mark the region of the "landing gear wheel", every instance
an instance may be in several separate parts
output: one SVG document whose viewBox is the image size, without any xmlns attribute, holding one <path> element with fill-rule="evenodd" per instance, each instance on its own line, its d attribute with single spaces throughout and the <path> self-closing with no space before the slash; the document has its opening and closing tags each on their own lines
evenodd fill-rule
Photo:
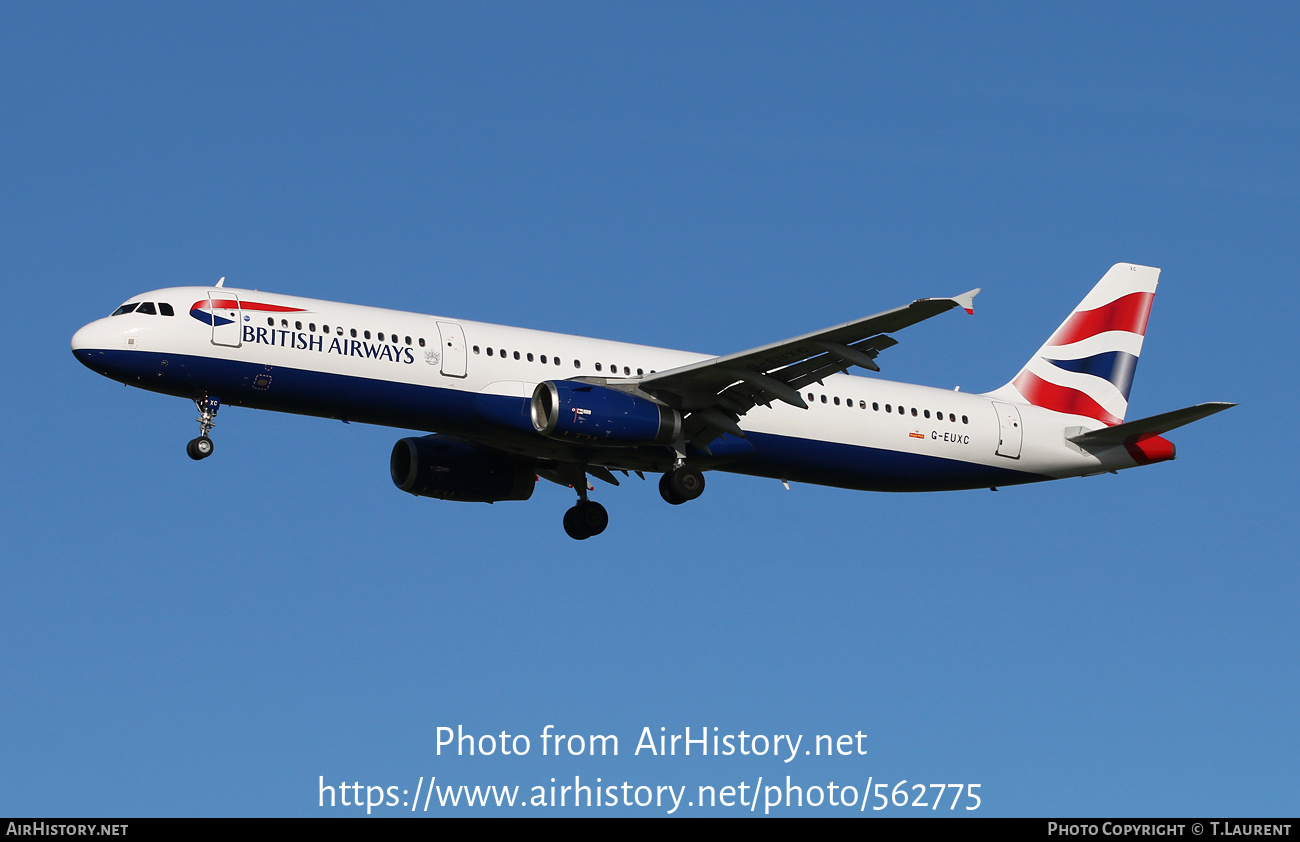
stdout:
<svg viewBox="0 0 1300 842">
<path fill-rule="evenodd" d="M 187 453 L 191 459 L 198 461 L 208 457 L 214 452 L 214 444 L 210 438 L 204 435 L 190 441 L 187 445 Z"/>
<path fill-rule="evenodd" d="M 705 479 L 703 473 L 696 469 L 683 466 L 675 469 L 663 475 L 660 482 L 660 492 L 662 497 L 671 504 L 677 505 L 697 498 L 703 493 L 705 486 Z"/>
<path fill-rule="evenodd" d="M 590 536 L 600 535 L 606 528 L 609 521 L 607 510 L 599 503 L 592 501 L 588 501 L 578 506 L 579 512 L 577 518 L 584 526 Z"/>
<path fill-rule="evenodd" d="M 683 498 L 678 496 L 672 489 L 670 479 L 670 474 L 666 473 L 661 476 L 659 483 L 659 491 L 663 499 L 670 504 L 675 505 L 680 505 L 687 501 Z"/>
<path fill-rule="evenodd" d="M 576 540 L 582 540 L 602 533 L 608 525 L 608 513 L 602 505 L 593 501 L 581 501 L 566 511 L 563 520 L 564 529 L 568 535 Z"/>
<path fill-rule="evenodd" d="M 563 526 L 566 533 L 572 538 L 576 540 L 583 540 L 588 537 L 576 522 L 575 515 L 577 506 L 567 509 L 563 517 Z"/>
</svg>

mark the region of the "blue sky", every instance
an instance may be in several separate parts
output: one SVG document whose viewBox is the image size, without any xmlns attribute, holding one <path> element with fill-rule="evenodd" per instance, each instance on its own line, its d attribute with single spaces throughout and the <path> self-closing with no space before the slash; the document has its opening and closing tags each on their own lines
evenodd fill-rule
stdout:
<svg viewBox="0 0 1300 842">
<path fill-rule="evenodd" d="M 1297 665 L 1293 303 L 1300 127 L 1294 9 L 1280 5 L 1132 4 L 881 7 L 856 4 L 388 4 L 10 4 L 0 36 L 0 261 L 13 304 L 0 463 L 7 479 L 0 626 L 0 815 L 355 815 L 318 807 L 319 780 L 414 788 L 416 783 L 549 786 L 548 781 L 671 786 L 889 782 L 980 784 L 981 815 L 1294 815 L 1297 802 Z M 545 484 L 528 503 L 459 504 L 412 498 L 391 487 L 386 460 L 399 431 L 228 408 L 219 418 L 215 458 L 194 464 L 183 453 L 197 426 L 190 403 L 122 387 L 83 369 L 67 350 L 72 332 L 142 290 L 210 282 L 718 353 L 743 349 L 924 298 L 983 287 L 974 318 L 951 314 L 907 330 L 880 359 L 886 378 L 985 392 L 1005 382 L 1109 266 L 1126 260 L 1164 269 L 1129 407 L 1135 418 L 1211 399 L 1241 406 L 1173 434 L 1179 460 L 1121 474 L 992 492 L 875 495 L 713 473 L 699 501 L 670 508 L 649 482 L 597 489 L 613 520 L 599 539 L 573 543 L 559 529 L 570 492 Z M 739 734 L 869 734 L 865 757 L 652 757 L 632 753 L 643 727 Z M 437 727 L 530 735 L 527 757 L 439 757 Z M 618 758 L 541 757 L 546 725 L 562 733 L 618 735 Z M 579 812 L 660 815 L 665 809 L 618 807 Z"/>
</svg>

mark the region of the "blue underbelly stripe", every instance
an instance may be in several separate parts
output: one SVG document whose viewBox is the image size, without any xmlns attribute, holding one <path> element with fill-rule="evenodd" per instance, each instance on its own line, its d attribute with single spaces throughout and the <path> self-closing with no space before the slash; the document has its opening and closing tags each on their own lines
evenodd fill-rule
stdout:
<svg viewBox="0 0 1300 842">
<path fill-rule="evenodd" d="M 494 435 L 509 436 L 518 444 L 520 435 L 537 436 L 530 423 L 528 398 L 479 394 L 438 387 L 244 362 L 144 351 L 82 349 L 75 352 L 82 364 L 110 378 L 151 391 L 187 398 L 213 394 L 227 404 L 406 429 L 466 436 L 480 442 L 491 442 Z M 717 470 L 853 489 L 887 491 L 923 491 L 980 488 L 1040 481 L 1051 477 L 933 456 L 751 431 L 745 440 L 754 452 L 720 466 Z"/>
</svg>

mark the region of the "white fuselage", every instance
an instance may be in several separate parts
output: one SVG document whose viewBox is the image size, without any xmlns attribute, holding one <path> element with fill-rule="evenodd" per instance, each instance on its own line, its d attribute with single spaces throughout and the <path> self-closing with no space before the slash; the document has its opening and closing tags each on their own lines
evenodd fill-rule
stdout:
<svg viewBox="0 0 1300 842">
<path fill-rule="evenodd" d="M 224 403 L 448 433 L 517 455 L 555 459 L 581 449 L 583 462 L 614 468 L 658 470 L 672 461 L 667 448 L 605 449 L 549 440 L 516 419 L 540 382 L 578 378 L 627 380 L 709 359 L 709 355 L 247 290 L 183 287 L 144 293 L 126 303 L 153 304 L 154 313 L 129 312 L 94 321 L 76 333 L 72 349 L 87 366 L 129 385 L 191 398 L 215 395 Z M 1088 452 L 1067 442 L 1065 434 L 1100 427 L 1094 419 L 997 401 L 991 397 L 836 373 L 800 391 L 807 410 L 779 402 L 757 406 L 739 419 L 747 440 L 743 448 L 717 448 L 698 456 L 705 467 L 844 487 L 881 490 L 933 490 L 984 487 L 1103 472 L 1137 465 L 1123 446 Z"/>
</svg>

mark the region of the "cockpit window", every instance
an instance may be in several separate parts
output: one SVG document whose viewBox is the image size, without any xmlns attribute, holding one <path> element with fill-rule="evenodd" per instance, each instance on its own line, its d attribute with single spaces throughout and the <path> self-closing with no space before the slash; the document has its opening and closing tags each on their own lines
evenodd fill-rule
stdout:
<svg viewBox="0 0 1300 842">
<path fill-rule="evenodd" d="M 159 302 L 159 313 L 164 316 L 174 316 L 174 309 L 169 303 L 163 302 Z"/>
<path fill-rule="evenodd" d="M 138 302 L 134 303 L 124 304 L 112 313 L 111 316 L 116 316 L 132 312 L 138 307 Z"/>
<path fill-rule="evenodd" d="M 156 315 L 156 309 L 154 303 L 150 302 L 146 302 L 141 304 L 136 311 L 139 314 Z"/>
</svg>

